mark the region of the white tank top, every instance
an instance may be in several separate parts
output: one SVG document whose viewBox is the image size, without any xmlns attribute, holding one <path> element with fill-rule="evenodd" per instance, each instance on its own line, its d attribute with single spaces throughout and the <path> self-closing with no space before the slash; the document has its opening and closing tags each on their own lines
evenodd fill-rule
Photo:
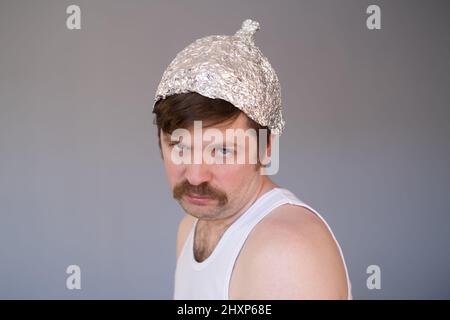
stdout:
<svg viewBox="0 0 450 320">
<path fill-rule="evenodd" d="M 198 219 L 194 222 L 190 232 L 184 244 L 177 261 L 175 276 L 175 282 L 174 299 L 194 300 L 199 299 L 229 300 L 229 286 L 234 266 L 237 258 L 248 236 L 252 230 L 263 218 L 277 207 L 286 204 L 298 205 L 307 208 L 316 214 L 326 225 L 338 247 L 345 269 L 347 281 L 348 295 L 348 299 L 352 299 L 350 282 L 347 269 L 341 248 L 329 226 L 320 214 L 312 208 L 304 203 L 288 190 L 281 188 L 274 188 L 262 195 L 225 231 L 214 250 L 208 258 L 201 262 L 197 262 L 194 257 L 194 237 L 196 226 Z"/>
</svg>

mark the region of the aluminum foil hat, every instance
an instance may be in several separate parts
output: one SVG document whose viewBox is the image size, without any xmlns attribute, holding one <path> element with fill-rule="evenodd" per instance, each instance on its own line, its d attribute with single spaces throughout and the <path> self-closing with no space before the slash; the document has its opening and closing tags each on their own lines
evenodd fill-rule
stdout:
<svg viewBox="0 0 450 320">
<path fill-rule="evenodd" d="M 248 19 L 242 23 L 242 27 L 233 36 L 219 35 L 213 35 L 198 39 L 179 52 L 167 68 L 164 73 L 155 95 L 155 103 L 171 95 L 190 92 L 196 92 L 211 99 L 219 98 L 229 102 L 244 112 L 247 116 L 263 126 L 267 126 L 273 134 L 281 134 L 284 127 L 284 121 L 282 115 L 280 84 L 277 75 L 268 60 L 254 43 L 254 34 L 259 28 L 259 22 Z"/>
</svg>

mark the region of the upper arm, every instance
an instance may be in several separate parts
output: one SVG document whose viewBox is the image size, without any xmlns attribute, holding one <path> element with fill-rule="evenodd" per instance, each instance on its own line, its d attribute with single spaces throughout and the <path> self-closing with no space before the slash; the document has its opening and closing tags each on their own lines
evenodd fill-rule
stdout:
<svg viewBox="0 0 450 320">
<path fill-rule="evenodd" d="M 338 247 L 328 229 L 321 220 L 314 215 L 303 215 L 297 219 L 298 211 L 290 217 L 286 212 L 287 219 L 270 220 L 255 227 L 255 232 L 248 244 L 244 260 L 244 265 L 241 270 L 246 279 L 244 288 L 239 297 L 246 299 L 345 299 L 347 295 L 347 283 L 345 269 Z"/>
<path fill-rule="evenodd" d="M 189 215 L 185 215 L 180 222 L 178 228 L 177 238 L 176 249 L 176 257 L 178 258 L 179 255 L 188 236 L 194 221 L 193 217 Z"/>
</svg>

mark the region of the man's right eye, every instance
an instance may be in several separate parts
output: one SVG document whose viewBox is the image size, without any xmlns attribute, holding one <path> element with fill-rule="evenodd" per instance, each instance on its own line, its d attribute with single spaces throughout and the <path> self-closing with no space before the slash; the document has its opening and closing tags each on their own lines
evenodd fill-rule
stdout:
<svg viewBox="0 0 450 320">
<path fill-rule="evenodd" d="M 171 142 L 173 143 L 169 143 L 169 146 L 174 148 L 179 151 L 184 151 L 188 149 L 186 146 L 178 142 Z"/>
<path fill-rule="evenodd" d="M 174 147 L 174 148 L 180 151 L 183 151 L 183 146 L 179 144 L 175 144 Z"/>
</svg>

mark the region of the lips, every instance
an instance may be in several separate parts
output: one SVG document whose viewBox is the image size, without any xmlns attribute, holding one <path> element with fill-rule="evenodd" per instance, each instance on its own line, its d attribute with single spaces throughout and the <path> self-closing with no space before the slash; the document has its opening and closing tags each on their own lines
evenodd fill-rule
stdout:
<svg viewBox="0 0 450 320">
<path fill-rule="evenodd" d="M 207 196 L 197 195 L 199 194 L 191 194 L 187 193 L 186 196 L 187 200 L 193 204 L 199 205 L 203 205 L 207 203 L 212 200 L 212 198 Z"/>
</svg>

